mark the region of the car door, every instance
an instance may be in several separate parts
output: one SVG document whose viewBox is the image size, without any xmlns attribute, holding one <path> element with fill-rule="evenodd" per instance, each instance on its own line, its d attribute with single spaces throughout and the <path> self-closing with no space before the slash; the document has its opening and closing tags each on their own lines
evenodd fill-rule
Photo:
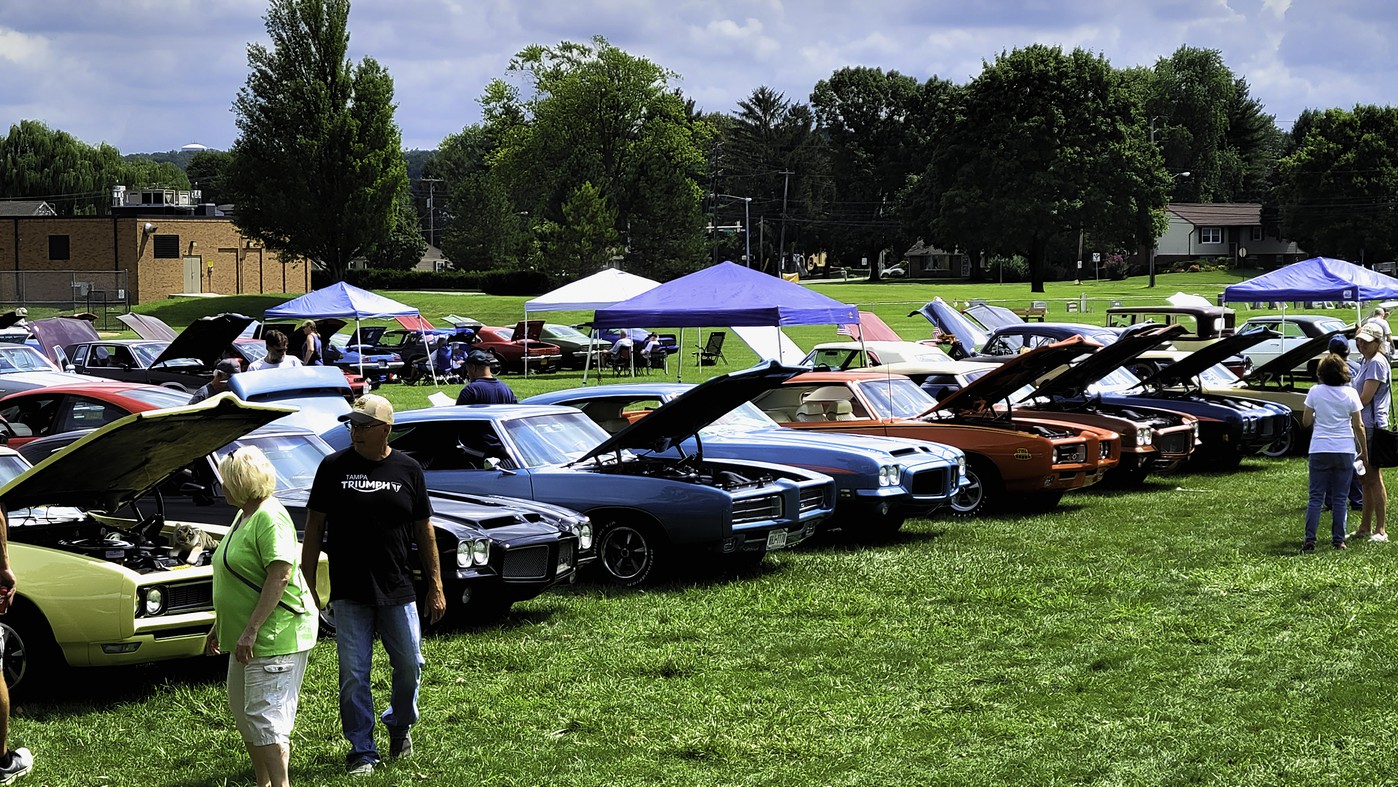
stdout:
<svg viewBox="0 0 1398 787">
<path fill-rule="evenodd" d="M 99 428 L 130 414 L 126 407 L 91 397 L 78 395 L 69 395 L 62 398 L 57 407 L 53 429 L 56 433 Z"/>
<path fill-rule="evenodd" d="M 130 379 L 130 374 L 123 367 L 121 361 L 122 353 L 129 357 L 129 350 L 122 345 L 94 343 L 86 345 L 78 345 L 74 352 L 75 369 L 81 373 L 108 379 L 123 380 Z"/>
</svg>

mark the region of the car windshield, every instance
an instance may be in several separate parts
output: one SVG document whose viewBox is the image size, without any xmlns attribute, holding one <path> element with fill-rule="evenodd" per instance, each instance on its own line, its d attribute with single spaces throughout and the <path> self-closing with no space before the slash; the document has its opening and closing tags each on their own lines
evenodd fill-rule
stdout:
<svg viewBox="0 0 1398 787">
<path fill-rule="evenodd" d="M 182 391 L 160 387 L 153 387 L 149 388 L 135 388 L 124 391 L 122 395 L 158 409 L 185 405 L 189 403 L 192 394 Z"/>
<path fill-rule="evenodd" d="M 241 438 L 214 452 L 215 457 L 219 460 L 244 446 L 256 446 L 266 455 L 273 467 L 276 475 L 276 489 L 280 491 L 307 489 L 311 486 L 322 459 L 334 451 L 318 437 L 306 434 L 252 435 Z"/>
<path fill-rule="evenodd" d="M 777 423 L 751 402 L 745 402 L 699 431 L 701 437 L 745 434 L 752 431 L 777 427 Z"/>
<path fill-rule="evenodd" d="M 504 421 L 501 426 L 508 438 L 517 449 L 522 467 L 536 467 L 546 465 L 570 463 L 579 459 L 589 451 L 608 439 L 609 435 L 598 425 L 581 412 L 573 412 L 525 416 Z"/>
<path fill-rule="evenodd" d="M 513 341 L 514 332 L 513 328 L 503 328 L 494 329 L 496 334 L 503 339 L 507 341 Z"/>
<path fill-rule="evenodd" d="M 857 350 L 842 348 L 818 348 L 813 350 L 801 361 L 801 365 L 810 366 L 826 366 L 834 369 L 853 368 L 865 365 L 860 362 L 861 357 Z"/>
<path fill-rule="evenodd" d="M 260 360 L 266 356 L 267 350 L 265 342 L 241 342 L 237 345 L 244 355 L 252 361 Z M 339 346 L 344 346 L 344 341 L 339 342 Z M 332 345 L 336 343 L 332 340 Z"/>
<path fill-rule="evenodd" d="M 589 341 L 589 336 L 576 329 L 566 325 L 545 324 L 543 336 L 546 338 L 567 339 L 581 342 L 585 342 Z"/>
<path fill-rule="evenodd" d="M 6 484 L 30 467 L 29 462 L 19 455 L 10 453 L 8 454 L 0 455 L 0 486 Z"/>
<path fill-rule="evenodd" d="M 0 374 L 39 371 L 62 371 L 39 351 L 27 345 L 2 345 L 0 349 Z"/>
<path fill-rule="evenodd" d="M 868 380 L 858 383 L 859 389 L 871 406 L 875 418 L 911 418 L 921 415 L 937 403 L 931 396 L 908 378 L 900 377 L 889 377 L 881 380 Z"/>
</svg>

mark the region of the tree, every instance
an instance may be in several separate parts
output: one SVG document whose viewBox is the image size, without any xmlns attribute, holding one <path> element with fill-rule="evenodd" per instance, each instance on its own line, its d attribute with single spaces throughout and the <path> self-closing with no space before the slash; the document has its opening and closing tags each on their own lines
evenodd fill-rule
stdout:
<svg viewBox="0 0 1398 787">
<path fill-rule="evenodd" d="M 926 117 L 928 98 L 950 85 L 935 79 L 924 87 L 911 77 L 867 67 L 850 67 L 835 71 L 829 79 L 818 81 L 810 98 L 821 131 L 828 139 L 827 147 L 834 192 L 820 226 L 835 255 L 852 259 L 869 258 L 876 278 L 879 252 L 900 244 L 904 234 L 897 218 L 897 195 L 911 176 L 926 164 L 915 159 L 924 146 L 915 120 Z"/>
<path fill-rule="evenodd" d="M 589 182 L 583 182 L 563 205 L 564 222 L 548 226 L 544 231 L 544 249 L 549 258 L 555 261 L 556 271 L 562 275 L 598 270 L 606 266 L 618 250 L 620 235 L 615 228 L 616 212 L 610 208 L 599 190 Z"/>
<path fill-rule="evenodd" d="M 206 150 L 195 153 L 185 170 L 192 187 L 201 190 L 201 202 L 220 204 L 227 202 L 224 198 L 226 191 L 224 183 L 229 165 L 232 159 L 231 153 L 223 151 Z"/>
<path fill-rule="evenodd" d="M 1002 54 L 956 96 L 931 163 L 921 177 L 931 225 L 928 239 L 943 248 L 977 250 L 1002 255 L 1022 254 L 1028 259 L 1032 292 L 1042 292 L 1050 249 L 1075 249 L 1079 233 L 1089 234 L 1100 248 L 1118 248 L 1151 240 L 1152 211 L 1164 206 L 1168 176 L 1161 170 L 1159 155 L 1144 134 L 1140 106 L 1125 79 L 1102 58 L 1079 49 L 1065 55 L 1060 48 L 1037 45 Z"/>
<path fill-rule="evenodd" d="M 10 127 L 8 134 L 0 142 L 0 197 L 42 200 L 50 203 L 59 215 L 94 215 L 107 213 L 113 185 L 123 185 L 133 189 L 152 187 L 188 189 L 189 183 L 184 173 L 175 165 L 144 159 L 124 160 L 118 150 L 106 143 L 93 147 L 62 131 L 50 129 L 41 122 L 24 120 Z"/>
<path fill-rule="evenodd" d="M 1280 162 L 1279 198 L 1282 232 L 1309 252 L 1357 261 L 1390 260 L 1398 255 L 1398 219 L 1394 207 L 1398 202 L 1398 108 L 1360 105 L 1352 111 L 1333 109 L 1305 115 L 1305 125 L 1294 130 L 1296 150 Z"/>
<path fill-rule="evenodd" d="M 592 185 L 616 214 L 614 228 L 625 241 L 623 257 L 635 272 L 664 277 L 693 270 L 703 260 L 703 218 L 700 210 L 708 149 L 714 130 L 692 114 L 682 96 L 668 85 L 675 75 L 647 60 L 629 55 L 597 36 L 590 45 L 564 42 L 554 47 L 530 46 L 512 59 L 508 74 L 523 80 L 526 91 L 500 79 L 490 83 L 482 99 L 485 129 L 497 143 L 488 163 L 517 210 L 528 212 L 534 225 L 567 224 L 564 206 L 584 182 Z"/>
<path fill-rule="evenodd" d="M 762 85 L 738 103 L 738 113 L 720 126 L 713 175 L 714 193 L 752 198 L 748 205 L 729 197 L 711 197 L 711 219 L 714 224 L 731 224 L 739 221 L 758 222 L 764 217 L 780 220 L 784 201 L 792 228 L 809 228 L 806 238 L 816 238 L 814 222 L 819 219 L 825 201 L 830 192 L 829 170 L 824 153 L 824 142 L 816 132 L 814 114 L 808 105 L 790 102 L 784 95 Z M 750 246 L 754 257 L 753 266 L 766 270 L 769 257 L 762 241 L 775 249 L 779 237 L 762 234 L 748 240 L 737 234 L 729 241 L 738 245 L 734 259 Z"/>
<path fill-rule="evenodd" d="M 517 208 L 504 184 L 490 166 L 489 161 L 498 146 L 491 133 L 482 126 L 467 126 L 462 132 L 447 137 L 440 146 L 437 155 L 424 169 L 424 174 L 443 180 L 436 191 L 440 213 L 441 239 L 439 244 L 445 257 L 459 270 L 518 269 L 526 266 L 533 246 L 527 212 Z"/>
<path fill-rule="evenodd" d="M 273 49 L 254 44 L 248 47 L 250 74 L 233 105 L 240 134 L 232 148 L 226 183 L 237 204 L 235 221 L 242 230 L 284 255 L 300 256 L 320 262 L 335 281 L 341 279 L 349 262 L 389 236 L 395 217 L 395 199 L 407 183 L 399 129 L 394 123 L 393 80 L 375 60 L 366 57 L 355 67 L 347 58 L 349 0 L 272 0 L 264 21 Z"/>
<path fill-rule="evenodd" d="M 406 188 L 395 203 L 395 220 L 393 228 L 388 237 L 370 247 L 365 256 L 370 267 L 400 270 L 412 269 L 420 262 L 428 246 L 423 236 L 415 202 Z"/>
</svg>

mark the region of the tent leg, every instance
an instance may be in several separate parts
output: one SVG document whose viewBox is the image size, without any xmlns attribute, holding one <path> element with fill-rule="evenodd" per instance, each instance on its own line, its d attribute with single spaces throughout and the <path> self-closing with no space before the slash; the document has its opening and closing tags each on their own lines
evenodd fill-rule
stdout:
<svg viewBox="0 0 1398 787">
<path fill-rule="evenodd" d="M 584 374 L 582 380 L 584 386 L 587 384 L 591 363 L 594 353 L 594 349 L 591 342 L 595 340 L 597 334 L 596 329 L 590 326 L 588 334 L 589 342 L 585 359 Z"/>
<path fill-rule="evenodd" d="M 682 327 L 679 334 L 677 360 L 677 383 L 682 382 L 683 366 L 682 355 L 684 343 L 684 328 Z"/>
</svg>

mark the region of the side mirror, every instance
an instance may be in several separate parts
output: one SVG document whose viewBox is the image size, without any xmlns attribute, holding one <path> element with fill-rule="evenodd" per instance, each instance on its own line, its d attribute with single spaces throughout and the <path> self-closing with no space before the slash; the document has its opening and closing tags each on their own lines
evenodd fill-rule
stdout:
<svg viewBox="0 0 1398 787">
<path fill-rule="evenodd" d="M 514 475 L 514 471 L 501 459 L 497 457 L 487 457 L 484 461 L 485 469 L 493 471 L 498 471 L 507 475 Z"/>
</svg>

